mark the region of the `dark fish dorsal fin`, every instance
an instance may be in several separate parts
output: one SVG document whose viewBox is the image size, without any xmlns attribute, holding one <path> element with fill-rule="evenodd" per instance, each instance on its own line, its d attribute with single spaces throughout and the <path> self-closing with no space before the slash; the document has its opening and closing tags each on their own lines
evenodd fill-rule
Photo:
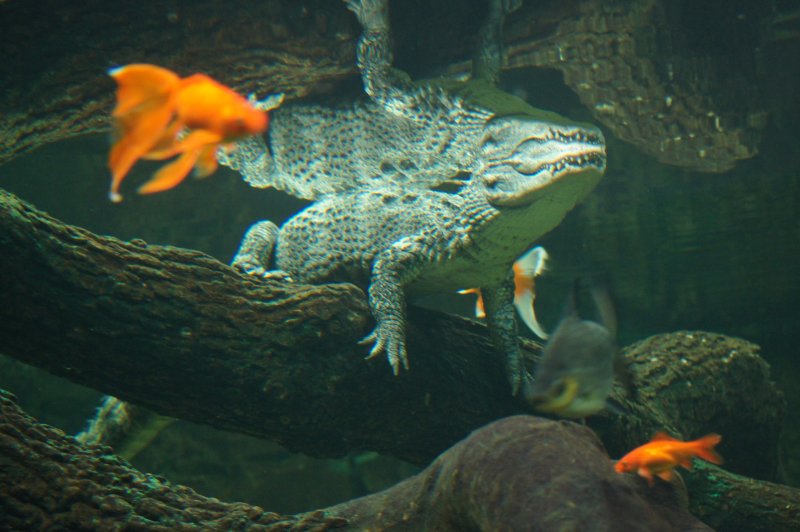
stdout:
<svg viewBox="0 0 800 532">
<path fill-rule="evenodd" d="M 614 304 L 610 290 L 605 282 L 600 283 L 594 282 L 591 287 L 591 292 L 597 315 L 599 321 L 609 332 L 612 338 L 616 338 L 618 327 L 617 317 Z"/>
<path fill-rule="evenodd" d="M 676 438 L 671 436 L 663 431 L 659 431 L 654 434 L 651 440 L 651 442 L 660 441 L 681 441 Z"/>
</svg>

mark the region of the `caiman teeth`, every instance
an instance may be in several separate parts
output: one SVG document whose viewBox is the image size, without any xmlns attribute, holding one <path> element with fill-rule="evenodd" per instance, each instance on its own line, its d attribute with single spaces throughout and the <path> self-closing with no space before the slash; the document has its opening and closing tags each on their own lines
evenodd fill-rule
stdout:
<svg viewBox="0 0 800 532">
<path fill-rule="evenodd" d="M 588 131 L 581 130 L 565 133 L 561 131 L 550 129 L 542 138 L 538 139 L 541 142 L 556 141 L 568 144 L 568 143 L 577 142 L 598 145 L 602 144 L 599 136 Z"/>
</svg>

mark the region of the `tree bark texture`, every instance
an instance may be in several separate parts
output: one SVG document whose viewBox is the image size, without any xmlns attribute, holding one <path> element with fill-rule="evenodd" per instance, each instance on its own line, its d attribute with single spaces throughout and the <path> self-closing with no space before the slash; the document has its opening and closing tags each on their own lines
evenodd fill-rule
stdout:
<svg viewBox="0 0 800 532">
<path fill-rule="evenodd" d="M 7 193 L 0 192 L 0 332 L 3 353 L 69 379 L 169 415 L 278 441 L 288 448 L 317 456 L 336 457 L 353 450 L 371 449 L 423 465 L 475 429 L 501 417 L 521 412 L 523 407 L 509 395 L 501 360 L 482 324 L 411 307 L 409 340 L 412 369 L 394 378 L 384 360 L 364 361 L 365 349 L 356 342 L 369 329 L 369 312 L 362 290 L 348 284 L 311 286 L 251 279 L 198 252 L 98 236 L 82 229 L 62 224 Z M 660 334 L 624 350 L 635 381 L 635 394 L 627 398 L 629 416 L 600 415 L 589 420 L 615 456 L 646 441 L 655 429 L 693 437 L 710 430 L 730 431 L 720 450 L 730 458 L 726 468 L 768 479 L 775 477 L 775 442 L 785 407 L 754 344 L 708 333 Z M 710 513 L 724 510 L 726 500 L 710 496 L 695 507 Z M 710 474 L 696 477 L 710 494 L 720 477 Z M 531 342 L 522 342 L 525 353 L 532 359 L 539 348 Z M 766 514 L 774 501 L 766 498 L 761 509 Z M 748 489 L 735 480 L 731 489 Z"/>
<path fill-rule="evenodd" d="M 244 93 L 284 92 L 291 99 L 338 92 L 343 81 L 356 75 L 355 45 L 361 29 L 342 2 L 327 0 L 288 1 L 270 0 L 197 1 L 190 4 L 127 3 L 115 4 L 91 0 L 78 4 L 48 0 L 34 4 L 17 0 L 0 4 L 0 46 L 4 59 L 0 67 L 0 131 L 0 164 L 48 142 L 108 128 L 114 85 L 105 70 L 137 61 L 155 63 L 187 75 L 201 70 Z M 726 171 L 739 160 L 754 156 L 767 118 L 747 61 L 701 54 L 678 47 L 686 38 L 682 29 L 669 21 L 661 1 L 631 0 L 611 4 L 597 0 L 580 1 L 531 3 L 510 16 L 506 24 L 508 67 L 557 69 L 593 115 L 619 137 L 666 163 L 702 171 Z M 475 44 L 471 36 L 485 16 L 485 3 L 464 4 L 462 0 L 392 2 L 392 21 L 398 42 L 420 52 L 408 63 L 424 71 L 466 70 Z"/>
<path fill-rule="evenodd" d="M 453 447 L 419 474 L 387 490 L 321 510 L 295 515 L 279 515 L 242 503 L 224 503 L 152 475 L 139 472 L 101 446 L 84 446 L 50 426 L 37 423 L 18 408 L 12 395 L 0 389 L 0 527 L 13 530 L 56 529 L 106 530 L 327 530 L 332 529 L 417 530 L 582 529 L 605 530 L 704 530 L 708 529 L 685 510 L 685 487 L 682 482 L 661 483 L 650 489 L 640 477 L 615 474 L 599 440 L 585 426 L 518 415 L 487 425 Z M 739 477 L 711 466 L 700 465 L 689 484 L 694 502 L 692 512 L 719 530 L 796 530 L 799 523 L 796 489 Z"/>
<path fill-rule="evenodd" d="M 331 91 L 331 84 L 356 73 L 354 48 L 359 29 L 355 20 L 341 3 L 319 0 L 303 2 L 234 0 L 225 2 L 207 1 L 168 4 L 145 2 L 110 3 L 94 0 L 74 4 L 49 0 L 35 4 L 13 0 L 0 5 L 0 50 L 4 51 L 0 69 L 0 87 L 4 95 L 0 107 L 0 163 L 43 144 L 108 128 L 115 86 L 105 70 L 131 63 L 156 63 L 186 75 L 202 71 L 246 94 L 255 91 L 260 98 L 271 92 L 285 92 L 289 98 Z"/>
<path fill-rule="evenodd" d="M 411 313 L 411 370 L 394 378 L 384 358 L 364 361 L 368 349 L 357 344 L 369 330 L 370 315 L 363 292 L 351 284 L 312 286 L 251 279 L 197 251 L 99 237 L 80 228 L 62 225 L 5 192 L 0 195 L 0 336 L 4 337 L 3 353 L 66 378 L 167 415 L 276 440 L 288 448 L 316 456 L 341 456 L 355 449 L 369 449 L 392 454 L 418 464 L 426 463 L 474 428 L 502 416 L 521 411 L 508 392 L 501 355 L 497 354 L 483 326 L 463 319 L 418 310 Z"/>
<path fill-rule="evenodd" d="M 291 449 L 317 456 L 340 456 L 352 450 L 369 449 L 387 453 L 423 465 L 470 431 L 500 417 L 521 412 L 524 406 L 509 395 L 501 358 L 483 326 L 472 321 L 411 307 L 409 332 L 411 370 L 394 377 L 384 359 L 364 361 L 367 348 L 356 345 L 372 324 L 363 291 L 349 284 L 312 286 L 249 278 L 199 252 L 103 237 L 63 224 L 5 192 L 0 192 L 0 325 L 4 353 L 68 379 L 167 415 L 276 440 Z M 652 432 L 662 429 L 690 437 L 707 430 L 738 430 L 746 444 L 737 454 L 763 448 L 762 468 L 747 473 L 771 480 L 775 473 L 774 443 L 785 407 L 754 344 L 706 333 L 658 336 L 629 348 L 625 356 L 634 376 L 635 394 L 626 400 L 632 416 L 599 416 L 591 423 L 607 433 L 612 451 L 621 453 L 647 439 Z M 522 348 L 530 360 L 538 353 L 538 345 L 523 341 Z M 680 402 L 684 396 L 702 405 L 689 407 Z M 732 438 L 732 448 L 742 443 Z"/>
</svg>

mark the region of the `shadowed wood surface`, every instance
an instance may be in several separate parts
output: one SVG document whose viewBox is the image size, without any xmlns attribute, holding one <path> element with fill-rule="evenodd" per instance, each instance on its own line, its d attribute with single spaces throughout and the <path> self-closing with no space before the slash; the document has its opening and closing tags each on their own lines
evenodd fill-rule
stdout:
<svg viewBox="0 0 800 532">
<path fill-rule="evenodd" d="M 311 286 L 248 279 L 200 252 L 97 236 L 85 230 L 63 224 L 3 191 L 0 195 L 0 336 L 4 337 L 3 353 L 61 376 L 165 414 L 274 440 L 290 448 L 318 456 L 340 456 L 354 449 L 372 449 L 423 465 L 478 427 L 522 409 L 508 394 L 501 361 L 483 326 L 467 320 L 412 308 L 409 334 L 412 369 L 394 378 L 384 360 L 363 361 L 364 349 L 355 343 L 369 328 L 369 313 L 362 290 L 348 284 Z M 776 473 L 773 440 L 780 426 L 784 406 L 753 343 L 699 332 L 661 335 L 632 346 L 625 351 L 636 383 L 636 396 L 628 399 L 629 416 L 596 416 L 590 423 L 611 446 L 612 453 L 641 444 L 655 428 L 695 435 L 712 425 L 759 432 L 758 441 L 730 442 L 730 457 L 760 454 L 758 476 L 771 479 Z M 685 385 L 694 382 L 702 385 L 704 406 L 689 409 L 680 400 L 698 401 Z M 699 500 L 692 508 L 718 513 L 724 499 Z M 696 480 L 710 493 L 717 476 L 700 474 Z M 751 488 L 729 479 L 728 489 L 762 489 L 764 484 L 749 480 Z M 747 470 L 747 461 L 735 459 L 726 466 L 736 470 Z M 734 393 L 749 400 L 749 410 L 736 403 Z M 537 348 L 526 341 L 524 350 L 532 358 Z M 767 509 L 773 499 L 763 499 Z"/>
<path fill-rule="evenodd" d="M 103 446 L 85 446 L 48 425 L 37 423 L 18 408 L 11 393 L 0 390 L 0 526 L 9 529 L 90 529 L 127 527 L 139 530 L 174 530 L 188 527 L 221 530 L 266 530 L 391 529 L 480 530 L 517 529 L 533 522 L 544 529 L 556 522 L 564 526 L 580 523 L 593 528 L 639 530 L 706 530 L 705 526 L 684 511 L 686 492 L 681 482 L 648 487 L 642 478 L 614 473 L 598 439 L 586 428 L 570 422 L 555 422 L 527 416 L 510 417 L 487 426 L 454 446 L 419 474 L 387 490 L 328 508 L 296 515 L 280 515 L 243 503 L 224 503 L 149 474 L 139 472 Z M 719 530 L 796 530 L 800 522 L 796 503 L 799 490 L 740 477 L 703 463 L 690 480 L 693 513 Z M 564 500 L 583 501 L 564 512 Z"/>
<path fill-rule="evenodd" d="M 203 0 L 185 4 L 83 2 L 79 4 L 45 0 L 34 4 L 18 0 L 0 4 L 0 45 L 4 59 L 0 67 L 0 131 L 0 164 L 41 145 L 77 135 L 107 130 L 115 85 L 106 74 L 107 69 L 131 63 L 156 63 L 186 75 L 202 71 L 245 94 L 286 93 L 288 99 L 341 93 L 343 81 L 355 82 L 355 43 L 361 30 L 342 2 L 331 0 L 285 1 Z M 591 113 L 621 138 L 663 162 L 702 171 L 721 172 L 756 154 L 766 120 L 751 57 L 735 57 L 730 45 L 714 50 L 693 50 L 684 44 L 693 37 L 667 14 L 671 10 L 656 0 L 627 0 L 611 4 L 597 0 L 528 3 L 506 21 L 509 69 L 540 68 L 557 70 Z M 485 16 L 485 3 L 457 0 L 392 2 L 391 15 L 398 43 L 416 53 L 407 66 L 425 71 L 424 76 L 448 68 L 464 72 L 473 53 L 475 28 Z M 768 14 L 752 14 L 742 31 L 746 36 L 749 26 L 769 26 Z"/>
<path fill-rule="evenodd" d="M 411 307 L 409 335 L 410 370 L 393 377 L 384 358 L 364 361 L 368 348 L 356 344 L 372 325 L 363 291 L 350 284 L 312 286 L 249 278 L 199 252 L 166 246 L 149 246 L 140 241 L 124 242 L 61 223 L 10 194 L 0 191 L 0 336 L 4 337 L 3 353 L 76 382 L 167 415 L 274 440 L 290 449 L 326 457 L 341 456 L 352 450 L 370 449 L 423 465 L 472 430 L 495 419 L 522 411 L 523 406 L 509 395 L 501 360 L 483 325 L 461 318 Z M 778 470 L 775 445 L 786 406 L 754 344 L 709 333 L 673 333 L 634 344 L 625 353 L 636 384 L 635 395 L 626 399 L 631 416 L 597 416 L 590 421 L 616 454 L 644 442 L 657 429 L 689 437 L 711 430 L 708 424 L 761 434 L 758 439 L 743 437 L 745 444 L 735 454 L 744 458 L 756 448 L 766 454 L 757 467 L 741 471 L 772 480 Z M 523 342 L 522 348 L 531 361 L 538 350 L 536 343 Z M 753 464 L 745 459 L 728 464 L 736 470 Z M 685 384 L 698 383 L 699 399 Z M 702 402 L 687 408 L 681 398 Z M 739 405 L 743 391 L 750 405 Z"/>
<path fill-rule="evenodd" d="M 520 409 L 509 396 L 502 365 L 483 326 L 463 319 L 422 311 L 413 312 L 410 344 L 412 370 L 394 378 L 384 357 L 365 362 L 368 349 L 356 344 L 369 330 L 369 311 L 362 290 L 347 284 L 313 286 L 262 281 L 245 276 L 197 251 L 103 238 L 80 228 L 64 225 L 4 192 L 0 196 L 0 332 L 4 353 L 50 372 L 167 415 L 272 439 L 291 449 L 317 456 L 341 456 L 355 449 L 373 449 L 423 464 L 474 428 Z"/>
</svg>

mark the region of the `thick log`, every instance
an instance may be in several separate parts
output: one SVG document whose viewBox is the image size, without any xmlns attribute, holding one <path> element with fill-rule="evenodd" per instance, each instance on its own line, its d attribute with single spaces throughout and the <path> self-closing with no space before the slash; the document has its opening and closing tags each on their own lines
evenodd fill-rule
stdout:
<svg viewBox="0 0 800 532">
<path fill-rule="evenodd" d="M 708 529 L 685 511 L 685 489 L 681 483 L 660 483 L 650 489 L 641 478 L 614 473 L 599 441 L 584 426 L 523 416 L 504 419 L 478 431 L 449 450 L 419 474 L 387 490 L 321 510 L 295 515 L 279 515 L 242 503 L 224 503 L 152 475 L 139 472 L 101 446 L 85 446 L 52 427 L 37 423 L 18 408 L 12 395 L 0 389 L 0 528 L 13 530 L 58 529 L 115 529 L 160 530 L 193 529 L 236 530 L 326 530 L 330 529 L 461 530 L 521 529 L 530 524 L 541 530 L 573 528 L 644 530 L 704 530 Z M 796 530 L 800 523 L 797 489 L 739 477 L 711 466 L 701 465 L 689 483 L 695 514 L 721 531 L 754 530 Z"/>
<path fill-rule="evenodd" d="M 350 284 L 311 286 L 248 278 L 200 252 L 97 236 L 85 230 L 61 224 L 5 192 L 0 192 L 0 332 L 3 353 L 68 379 L 172 417 L 182 418 L 277 441 L 290 449 L 316 456 L 341 456 L 352 450 L 369 449 L 391 454 L 422 465 L 477 427 L 503 416 L 522 411 L 509 394 L 502 363 L 482 325 L 455 317 L 414 309 L 410 334 L 411 370 L 394 378 L 385 359 L 363 360 L 369 349 L 357 343 L 369 331 L 370 315 L 363 291 Z"/>
<path fill-rule="evenodd" d="M 0 164 L 43 144 L 108 128 L 115 84 L 106 74 L 106 69 L 131 63 L 156 63 L 186 75 L 202 71 L 246 93 L 255 92 L 260 98 L 271 92 L 285 92 L 290 99 L 330 91 L 333 84 L 356 73 L 354 46 L 360 28 L 341 3 L 322 0 L 303 2 L 233 0 L 224 2 L 202 1 L 167 6 L 159 3 L 139 2 L 115 4 L 94 0 L 78 4 L 48 0 L 35 4 L 15 0 L 0 5 L 0 45 L 4 59 L 0 67 L 0 88 L 4 96 L 0 105 Z"/>
<path fill-rule="evenodd" d="M 0 390 L 0 527 L 6 529 L 92 529 L 183 530 L 193 528 L 220 530 L 326 530 L 330 528 L 428 530 L 490 530 L 527 528 L 558 529 L 567 526 L 638 530 L 707 529 L 680 506 L 669 484 L 652 491 L 628 476 L 615 475 L 599 441 L 586 427 L 523 416 L 505 419 L 482 429 L 439 457 L 428 469 L 386 491 L 330 508 L 294 516 L 283 516 L 241 503 L 224 503 L 138 471 L 103 447 L 82 445 L 49 426 L 36 423 L 16 406 L 11 395 Z M 561 508 L 563 500 L 580 498 L 587 503 Z"/>
<path fill-rule="evenodd" d="M 135 62 L 156 63 L 186 75 L 202 70 L 244 93 L 286 92 L 288 99 L 341 92 L 343 80 L 355 81 L 355 43 L 361 30 L 342 2 L 327 0 L 290 1 L 202 0 L 168 7 L 148 2 L 113 4 L 91 0 L 79 4 L 47 0 L 33 4 L 18 0 L 0 4 L 0 45 L 5 57 L 0 67 L 0 131 L 0 164 L 43 144 L 108 128 L 114 83 L 104 72 L 109 68 Z M 723 171 L 756 153 L 766 118 L 750 64 L 679 48 L 686 38 L 680 25 L 672 23 L 658 0 L 628 0 L 611 4 L 597 0 L 572 0 L 565 2 L 529 3 L 507 22 L 508 69 L 535 68 L 558 69 L 592 114 L 616 135 L 663 162 L 702 171 Z M 398 56 L 417 71 L 466 70 L 475 44 L 471 37 L 485 14 L 485 1 L 441 0 L 434 2 L 392 2 L 392 22 L 399 46 Z"/>
<path fill-rule="evenodd" d="M 522 410 L 508 393 L 500 356 L 494 349 L 484 327 L 471 321 L 411 307 L 409 336 L 412 370 L 394 378 L 384 360 L 365 361 L 356 341 L 369 329 L 369 313 L 362 290 L 350 285 L 308 286 L 247 278 L 200 252 L 101 237 L 76 227 L 64 225 L 5 192 L 0 192 L 0 331 L 4 353 L 71 380 L 145 406 L 157 412 L 278 441 L 288 448 L 319 456 L 339 456 L 356 449 L 373 449 L 423 465 L 477 427 Z M 655 428 L 689 436 L 721 426 L 760 437 L 726 440 L 723 452 L 735 458 L 727 465 L 736 471 L 746 469 L 753 453 L 760 455 L 758 476 L 770 479 L 775 473 L 774 435 L 780 428 L 783 403 L 754 344 L 707 333 L 679 333 L 654 337 L 626 349 L 637 392 L 628 400 L 629 416 L 596 416 L 589 424 L 612 445 L 612 455 L 642 443 Z M 687 409 L 680 399 L 701 400 L 686 391 L 686 383 L 696 383 L 707 405 Z M 725 501 L 711 496 L 695 507 L 710 513 L 723 510 Z M 714 493 L 714 474 L 697 477 L 708 493 Z M 537 351 L 537 345 L 524 341 L 523 348 L 531 358 Z M 761 508 L 765 514 L 774 501 L 766 498 Z M 743 482 L 733 482 L 734 489 L 747 489 Z"/>
<path fill-rule="evenodd" d="M 356 345 L 371 325 L 364 293 L 348 284 L 311 286 L 248 278 L 200 252 L 102 237 L 58 222 L 8 193 L 0 192 L 0 330 L 4 354 L 162 414 L 275 440 L 291 449 L 317 456 L 340 456 L 352 450 L 371 449 L 423 465 L 471 431 L 497 418 L 521 412 L 523 407 L 509 395 L 499 354 L 481 325 L 471 321 L 411 307 L 409 336 L 412 369 L 394 378 L 384 360 L 364 361 L 367 348 Z M 634 377 L 635 395 L 626 400 L 631 416 L 597 416 L 591 422 L 616 455 L 644 442 L 657 429 L 692 438 L 705 430 L 733 431 L 734 469 L 752 463 L 745 457 L 755 449 L 763 453 L 759 470 L 739 471 L 773 480 L 777 463 L 775 442 L 785 407 L 754 344 L 703 332 L 658 336 L 629 348 L 627 356 Z M 536 343 L 522 342 L 523 350 L 531 360 L 539 352 Z M 684 406 L 681 397 L 704 402 L 702 406 Z"/>
</svg>

